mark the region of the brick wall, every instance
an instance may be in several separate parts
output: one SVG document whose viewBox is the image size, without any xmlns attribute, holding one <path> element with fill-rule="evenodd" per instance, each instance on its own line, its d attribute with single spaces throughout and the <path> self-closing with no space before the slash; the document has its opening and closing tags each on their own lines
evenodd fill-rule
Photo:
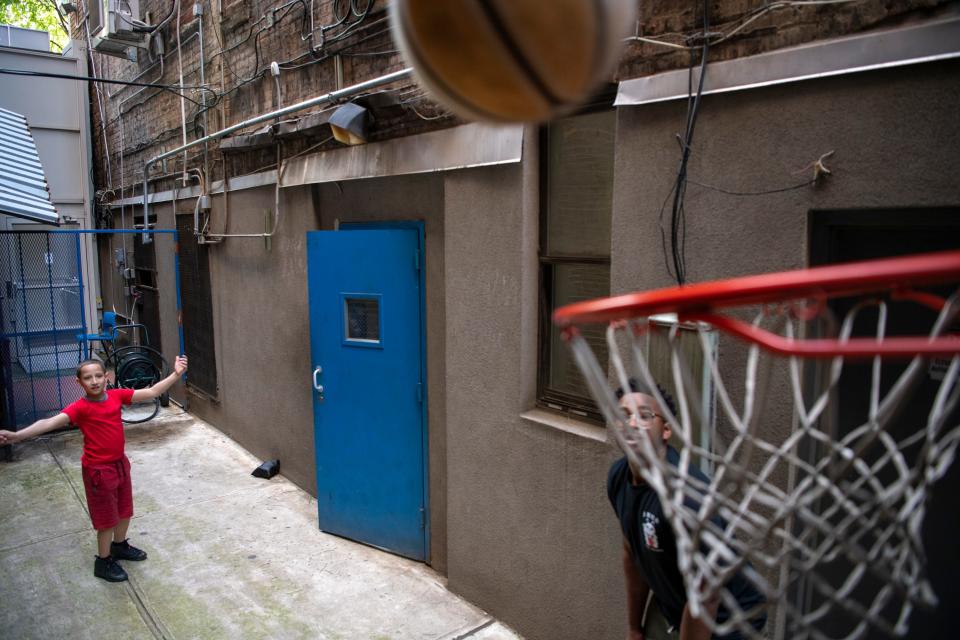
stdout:
<svg viewBox="0 0 960 640">
<path fill-rule="evenodd" d="M 385 0 L 326 0 L 283 2 L 264 0 L 201 0 L 206 81 L 212 92 L 188 91 L 187 96 L 196 103 L 217 101 L 205 110 L 198 104 L 186 103 L 187 135 L 190 141 L 203 132 L 204 112 L 210 133 L 277 107 L 277 83 L 269 72 L 270 61 L 285 63 L 279 81 L 281 103 L 291 104 L 338 88 L 338 56 L 343 87 L 405 67 L 390 37 Z M 790 5 L 753 0 L 717 0 L 710 4 L 710 61 L 724 60 L 817 40 L 932 18 L 960 10 L 958 0 L 865 0 L 839 4 Z M 176 94 L 162 89 L 100 85 L 107 126 L 101 120 L 97 92 L 91 88 L 95 157 L 95 184 L 106 200 L 140 193 L 145 160 L 182 144 L 181 101 Z M 180 55 L 178 61 L 175 15 L 161 31 L 164 55 L 140 51 L 138 63 L 94 53 L 94 70 L 102 77 L 173 85 L 179 82 L 178 62 L 182 62 L 185 85 L 199 85 L 199 24 L 192 1 L 180 4 Z M 703 4 L 692 0 L 641 1 L 636 36 L 698 48 L 703 24 Z M 394 86 L 396 98 L 409 104 L 376 126 L 373 139 L 416 133 L 457 123 L 434 104 L 409 80 Z M 688 66 L 700 54 L 634 40 L 627 45 L 617 75 L 620 80 Z M 211 179 L 220 179 L 226 170 L 232 176 L 272 167 L 276 154 L 273 148 L 221 155 L 214 144 L 208 159 Z M 141 0 L 141 19 L 156 24 L 172 12 L 173 0 Z M 336 146 L 335 142 L 309 136 L 284 142 L 285 156 L 313 147 Z M 343 38 L 344 26 L 334 27 L 337 17 L 352 6 L 364 17 L 348 17 L 349 31 Z M 190 150 L 187 165 L 203 166 L 201 149 Z M 74 38 L 86 39 L 74 13 Z M 166 163 L 167 173 L 179 171 L 181 159 Z M 160 180 L 154 189 L 170 188 L 173 182 Z M 770 3 L 780 8 L 763 10 Z"/>
</svg>

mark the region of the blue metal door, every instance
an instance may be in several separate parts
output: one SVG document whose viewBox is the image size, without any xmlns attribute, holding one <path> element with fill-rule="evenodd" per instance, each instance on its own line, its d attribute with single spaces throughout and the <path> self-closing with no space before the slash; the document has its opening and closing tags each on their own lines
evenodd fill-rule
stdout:
<svg viewBox="0 0 960 640">
<path fill-rule="evenodd" d="M 421 234 L 417 229 L 321 231 L 307 233 L 308 272 L 319 529 L 423 561 L 427 556 L 427 534 L 425 401 L 423 383 L 422 253 Z"/>
</svg>

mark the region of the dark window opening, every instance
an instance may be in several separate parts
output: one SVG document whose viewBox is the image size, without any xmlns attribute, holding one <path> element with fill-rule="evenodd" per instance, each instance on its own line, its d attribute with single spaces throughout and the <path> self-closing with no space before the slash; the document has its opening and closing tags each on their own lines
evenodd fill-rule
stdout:
<svg viewBox="0 0 960 640">
<path fill-rule="evenodd" d="M 182 319 L 185 351 L 190 359 L 190 368 L 186 385 L 213 398 L 217 397 L 218 389 L 214 343 L 214 334 L 208 254 L 206 247 L 198 244 L 193 233 L 193 219 L 191 215 L 178 215 L 176 219 L 179 244 Z"/>
<path fill-rule="evenodd" d="M 605 109 L 554 120 L 541 130 L 540 279 L 540 324 L 538 390 L 538 402 L 540 406 L 599 421 L 601 417 L 569 350 L 551 320 L 552 312 L 562 305 L 610 295 L 610 242 L 616 113 L 613 109 Z M 583 332 L 603 367 L 607 367 L 607 353 L 603 327 L 587 327 Z"/>
<path fill-rule="evenodd" d="M 379 300 L 375 298 L 345 298 L 345 309 L 346 323 L 345 330 L 345 339 L 350 340 L 372 342 L 379 342 L 380 338 L 379 307 Z"/>
</svg>

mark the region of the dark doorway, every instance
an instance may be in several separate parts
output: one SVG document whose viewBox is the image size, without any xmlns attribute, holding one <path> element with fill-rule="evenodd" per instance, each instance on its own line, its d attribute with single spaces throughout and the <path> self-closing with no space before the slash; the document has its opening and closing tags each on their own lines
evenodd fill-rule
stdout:
<svg viewBox="0 0 960 640">
<path fill-rule="evenodd" d="M 812 265 L 827 264 L 939 251 L 960 248 L 960 209 L 953 208 L 843 211 L 818 211 L 811 214 L 810 259 Z M 935 486 L 927 505 L 922 534 L 927 560 L 927 573 L 940 602 L 935 609 L 915 608 L 910 617 L 908 637 L 933 639 L 954 637 L 953 617 L 960 608 L 960 592 L 954 587 L 955 576 L 960 575 L 960 547 L 955 536 L 960 529 L 960 513 L 955 496 L 960 495 L 960 463 L 954 463 L 947 473 Z M 868 414 L 870 363 L 846 363 L 837 388 L 836 418 L 840 436 L 863 422 Z M 922 428 L 939 386 L 935 371 L 931 368 L 913 395 L 902 406 L 889 431 L 898 442 Z M 913 303 L 890 303 L 887 335 L 928 333 L 936 316 Z M 837 637 L 849 632 L 859 620 L 838 612 L 826 618 L 817 626 L 828 637 Z M 884 362 L 882 371 L 881 394 L 882 398 L 906 367 L 907 362 Z M 876 326 L 876 314 L 867 312 L 855 324 L 854 335 L 869 335 L 868 331 Z M 855 301 L 843 299 L 831 304 L 831 310 L 841 319 Z M 951 428 L 960 420 L 960 411 L 954 410 L 944 428 Z M 875 628 L 862 637 L 874 640 L 888 637 Z M 938 291 L 942 296 L 950 293 L 949 287 Z"/>
</svg>

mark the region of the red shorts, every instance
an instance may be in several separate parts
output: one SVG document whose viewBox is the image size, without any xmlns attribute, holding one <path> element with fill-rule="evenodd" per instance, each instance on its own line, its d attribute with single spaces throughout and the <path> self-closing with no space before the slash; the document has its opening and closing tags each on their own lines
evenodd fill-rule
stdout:
<svg viewBox="0 0 960 640">
<path fill-rule="evenodd" d="M 112 463 L 81 467 L 88 508 L 94 528 L 100 530 L 114 528 L 120 519 L 127 519 L 133 516 L 132 485 L 130 478 L 130 463 L 126 456 Z"/>
</svg>

